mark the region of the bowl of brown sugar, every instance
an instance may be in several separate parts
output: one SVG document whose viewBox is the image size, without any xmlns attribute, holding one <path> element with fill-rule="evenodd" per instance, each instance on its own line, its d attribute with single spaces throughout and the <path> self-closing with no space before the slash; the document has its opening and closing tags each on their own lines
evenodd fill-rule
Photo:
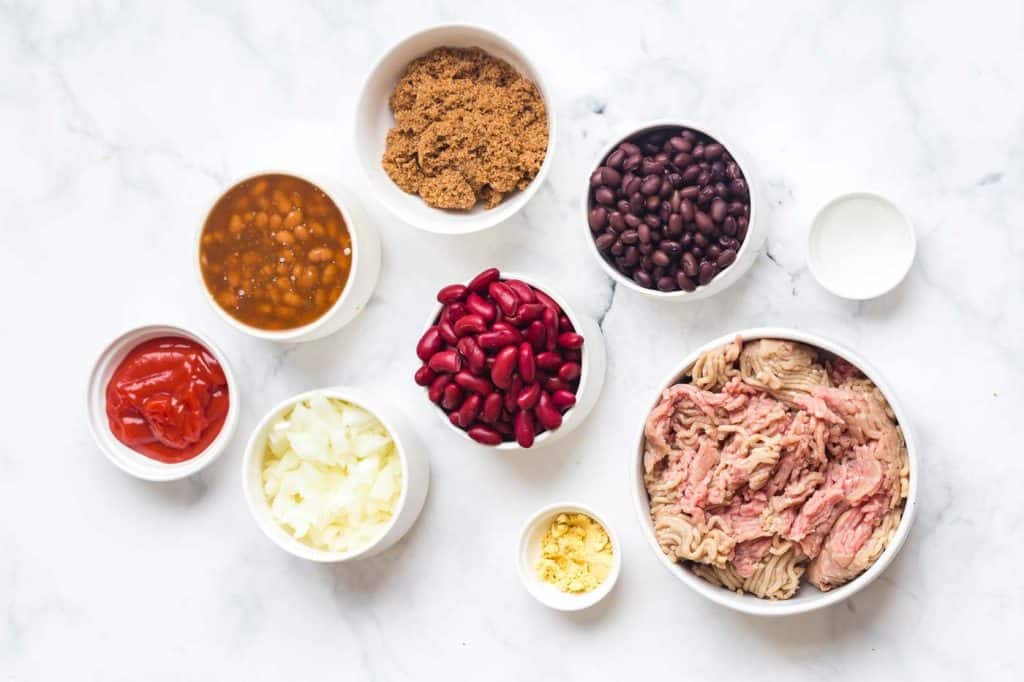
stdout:
<svg viewBox="0 0 1024 682">
<path fill-rule="evenodd" d="M 355 119 L 355 149 L 375 197 L 398 218 L 418 228 L 435 233 L 462 234 L 484 230 L 508 219 L 526 204 L 543 182 L 550 167 L 555 136 L 555 118 L 540 75 L 526 56 L 507 39 L 488 30 L 466 25 L 448 25 L 430 28 L 405 38 L 387 51 L 369 72 L 358 100 Z"/>
</svg>

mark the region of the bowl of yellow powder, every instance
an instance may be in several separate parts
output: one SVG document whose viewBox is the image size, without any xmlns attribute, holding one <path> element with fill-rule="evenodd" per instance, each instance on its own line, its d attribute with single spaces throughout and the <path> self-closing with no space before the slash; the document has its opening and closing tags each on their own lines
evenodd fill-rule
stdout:
<svg viewBox="0 0 1024 682">
<path fill-rule="evenodd" d="M 612 590 L 621 570 L 621 554 L 619 542 L 611 527 L 592 509 L 576 503 L 557 503 L 543 508 L 534 514 L 523 527 L 519 546 L 518 567 L 521 580 L 529 593 L 540 602 L 554 609 L 566 611 L 580 610 L 596 604 Z"/>
</svg>

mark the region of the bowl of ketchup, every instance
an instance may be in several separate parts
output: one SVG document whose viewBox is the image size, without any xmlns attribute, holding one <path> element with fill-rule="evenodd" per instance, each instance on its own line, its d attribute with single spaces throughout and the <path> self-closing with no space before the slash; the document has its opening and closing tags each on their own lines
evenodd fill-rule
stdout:
<svg viewBox="0 0 1024 682">
<path fill-rule="evenodd" d="M 88 410 L 92 432 L 100 448 L 114 464 L 129 474 L 145 480 L 158 481 L 176 480 L 194 474 L 210 463 L 225 449 L 235 430 L 239 414 L 238 393 L 232 372 L 222 352 L 205 336 L 176 326 L 149 325 L 130 330 L 117 338 L 101 353 L 90 378 L 88 393 Z"/>
</svg>

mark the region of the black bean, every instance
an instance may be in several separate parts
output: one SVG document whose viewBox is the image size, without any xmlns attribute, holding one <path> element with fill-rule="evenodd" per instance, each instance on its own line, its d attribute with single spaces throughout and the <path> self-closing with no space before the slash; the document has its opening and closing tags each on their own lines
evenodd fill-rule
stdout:
<svg viewBox="0 0 1024 682">
<path fill-rule="evenodd" d="M 692 243 L 692 233 L 686 231 L 680 238 L 680 245 L 685 249 L 689 248 Z"/>
<path fill-rule="evenodd" d="M 694 164 L 693 165 L 687 166 L 682 173 L 682 179 L 685 184 L 691 184 L 695 182 L 702 171 L 698 165 Z"/>
<path fill-rule="evenodd" d="M 711 281 L 715 274 L 712 264 L 706 261 L 701 264 L 698 276 L 698 280 L 701 285 L 705 285 Z"/>
<path fill-rule="evenodd" d="M 661 199 L 657 196 L 648 196 L 645 202 L 645 209 L 649 212 L 656 212 L 660 209 Z"/>
<path fill-rule="evenodd" d="M 712 219 L 708 214 L 698 210 L 695 215 L 694 221 L 697 225 L 697 229 L 702 233 L 709 234 L 713 231 L 714 227 Z"/>
<path fill-rule="evenodd" d="M 698 272 L 698 264 L 697 260 L 693 254 L 689 252 L 683 254 L 680 260 L 680 266 L 683 273 L 690 277 L 695 277 Z"/>
<path fill-rule="evenodd" d="M 640 243 L 637 248 L 638 248 L 639 252 L 645 256 L 651 253 L 655 249 L 654 245 L 649 242 L 645 243 Z"/>
<path fill-rule="evenodd" d="M 693 158 L 690 154 L 683 152 L 678 152 L 672 158 L 672 164 L 678 169 L 683 169 L 690 165 L 693 159 Z"/>
<path fill-rule="evenodd" d="M 641 178 L 632 174 L 627 174 L 624 178 L 620 190 L 623 196 L 627 197 L 639 191 L 639 188 L 641 184 Z"/>
<path fill-rule="evenodd" d="M 684 223 L 690 223 L 694 221 L 695 215 L 695 210 L 692 201 L 688 200 L 683 200 L 680 209 L 680 214 Z"/>
<path fill-rule="evenodd" d="M 661 225 L 661 220 L 659 216 L 652 214 L 648 214 L 644 216 L 644 222 L 648 224 L 652 228 L 658 229 Z"/>
<path fill-rule="evenodd" d="M 737 219 L 737 223 L 738 227 L 736 236 L 739 241 L 744 241 L 746 236 L 749 223 L 748 217 L 742 216 Z"/>
<path fill-rule="evenodd" d="M 682 198 L 691 200 L 696 199 L 699 193 L 699 188 L 691 185 L 692 186 L 685 187 L 680 190 L 680 194 Z"/>
<path fill-rule="evenodd" d="M 690 253 L 699 261 L 703 256 L 703 249 L 699 246 L 691 246 Z"/>
<path fill-rule="evenodd" d="M 610 246 L 610 251 L 613 255 L 617 256 L 622 255 L 625 249 L 625 245 L 621 241 L 617 240 Z"/>
<path fill-rule="evenodd" d="M 697 199 L 698 206 L 708 206 L 713 199 L 715 198 L 716 194 L 713 186 L 705 185 L 700 190 Z"/>
<path fill-rule="evenodd" d="M 676 282 L 679 288 L 684 291 L 690 292 L 696 290 L 696 283 L 688 276 L 682 272 L 679 272 L 676 276 Z"/>
<path fill-rule="evenodd" d="M 599 187 L 602 183 L 602 174 L 600 169 L 596 169 L 590 177 L 590 186 L 593 188 Z"/>
<path fill-rule="evenodd" d="M 595 243 L 598 249 L 602 251 L 606 250 L 615 242 L 615 236 L 612 234 L 604 233 L 596 238 Z"/>
<path fill-rule="evenodd" d="M 736 178 L 730 182 L 729 189 L 733 196 L 746 197 L 748 193 L 747 183 L 742 178 Z"/>
<path fill-rule="evenodd" d="M 629 201 L 630 210 L 629 212 L 636 216 L 639 216 L 643 214 L 645 206 L 645 197 L 640 193 L 638 192 L 631 195 Z"/>
<path fill-rule="evenodd" d="M 668 219 L 671 214 L 671 207 L 667 202 L 663 201 L 658 211 L 659 218 L 663 224 L 667 223 Z"/>
<path fill-rule="evenodd" d="M 649 226 L 645 223 L 641 223 L 637 228 L 637 233 L 639 241 L 643 243 L 649 243 L 651 240 L 651 230 Z"/>
<path fill-rule="evenodd" d="M 673 136 L 667 142 L 670 147 L 677 152 L 687 152 L 691 150 L 693 146 L 691 142 L 680 136 Z"/>
<path fill-rule="evenodd" d="M 662 291 L 674 291 L 677 287 L 676 280 L 671 276 L 666 275 L 657 280 L 657 288 Z"/>
<path fill-rule="evenodd" d="M 623 243 L 628 245 L 631 244 L 635 244 L 638 240 L 638 234 L 636 230 L 629 229 L 621 233 L 620 238 Z"/>
<path fill-rule="evenodd" d="M 624 152 L 624 154 L 628 156 L 640 154 L 642 150 L 638 146 L 630 142 L 621 142 L 618 148 Z"/>
<path fill-rule="evenodd" d="M 696 159 L 703 159 L 705 154 L 705 148 L 703 144 L 698 143 L 692 151 L 692 156 Z"/>
<path fill-rule="evenodd" d="M 645 177 L 640 187 L 640 192 L 646 195 L 653 195 L 657 193 L 661 185 L 661 177 L 652 174 Z"/>
<path fill-rule="evenodd" d="M 711 244 L 706 250 L 706 255 L 708 259 L 712 261 L 716 261 L 721 253 L 721 248 L 716 244 Z"/>
<path fill-rule="evenodd" d="M 733 263 L 736 258 L 736 251 L 730 249 L 726 249 L 717 257 L 717 265 L 720 269 L 724 269 Z"/>
<path fill-rule="evenodd" d="M 723 146 L 718 143 L 710 143 L 704 149 L 704 155 L 706 159 L 713 160 L 718 159 L 722 154 L 724 150 Z"/>
<path fill-rule="evenodd" d="M 639 269 L 633 273 L 633 278 L 636 283 L 645 288 L 650 288 L 652 284 L 652 280 L 650 275 L 642 269 Z"/>
<path fill-rule="evenodd" d="M 634 246 L 628 246 L 626 249 L 623 257 L 624 263 L 627 267 L 633 267 L 640 263 L 641 257 L 639 250 Z"/>
<path fill-rule="evenodd" d="M 595 191 L 595 200 L 599 203 L 607 205 L 612 205 L 615 201 L 614 193 L 606 187 L 602 186 Z"/>
<path fill-rule="evenodd" d="M 713 182 L 712 176 L 710 172 L 706 170 L 701 170 L 696 179 L 696 183 L 703 188 L 704 186 L 709 184 Z"/>
<path fill-rule="evenodd" d="M 677 256 L 681 253 L 682 249 L 678 242 L 669 240 L 661 240 L 658 244 L 658 249 L 672 257 Z"/>
<path fill-rule="evenodd" d="M 696 142 L 698 138 L 696 132 L 690 129 L 683 128 L 680 133 L 680 136 L 692 143 Z"/>
<path fill-rule="evenodd" d="M 644 175 L 649 175 L 653 174 L 660 175 L 664 172 L 665 168 L 664 164 L 651 159 L 644 159 L 641 165 L 641 170 Z"/>
<path fill-rule="evenodd" d="M 624 160 L 626 155 L 624 151 L 620 148 L 615 150 L 606 158 L 605 163 L 608 166 L 617 169 L 621 169 Z"/>
<path fill-rule="evenodd" d="M 664 252 L 659 249 L 654 251 L 651 255 L 651 259 L 653 263 L 657 266 L 663 267 L 668 266 L 671 260 L 669 256 Z"/>
<path fill-rule="evenodd" d="M 693 234 L 693 243 L 698 247 L 702 249 L 706 248 L 710 243 L 707 237 L 702 232 L 698 232 Z"/>
<path fill-rule="evenodd" d="M 710 211 L 711 219 L 717 223 L 722 223 L 726 217 L 727 211 L 727 203 L 719 198 L 715 198 L 711 204 Z"/>
<path fill-rule="evenodd" d="M 667 233 L 673 236 L 678 236 L 682 234 L 683 230 L 683 218 L 678 214 L 674 213 L 669 216 L 667 223 Z"/>
<path fill-rule="evenodd" d="M 663 151 L 661 151 L 654 155 L 653 160 L 664 165 L 668 163 L 670 159 L 669 155 Z"/>
<path fill-rule="evenodd" d="M 624 216 L 624 221 L 627 227 L 632 229 L 636 229 L 643 221 L 635 214 L 631 213 Z"/>
<path fill-rule="evenodd" d="M 623 163 L 623 170 L 633 171 L 640 167 L 642 160 L 642 155 L 639 153 L 627 156 Z"/>
<path fill-rule="evenodd" d="M 597 232 L 603 230 L 608 224 L 608 211 L 603 207 L 596 207 L 590 210 L 588 222 L 591 230 Z"/>
<path fill-rule="evenodd" d="M 616 232 L 620 232 L 624 230 L 626 226 L 622 215 L 617 212 L 611 212 L 608 217 L 609 226 Z"/>
<path fill-rule="evenodd" d="M 603 184 L 612 188 L 617 188 L 621 184 L 623 177 L 619 171 L 613 168 L 605 166 L 600 169 L 599 168 Z"/>
<path fill-rule="evenodd" d="M 722 224 L 722 231 L 727 235 L 731 237 L 736 235 L 737 231 L 737 223 L 735 218 L 730 215 L 725 218 Z"/>
</svg>

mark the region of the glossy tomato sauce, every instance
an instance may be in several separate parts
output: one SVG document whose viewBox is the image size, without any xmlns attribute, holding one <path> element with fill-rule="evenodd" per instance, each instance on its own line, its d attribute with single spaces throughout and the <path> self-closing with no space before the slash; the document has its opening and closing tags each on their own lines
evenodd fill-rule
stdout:
<svg viewBox="0 0 1024 682">
<path fill-rule="evenodd" d="M 229 397 L 226 377 L 219 363 L 205 347 L 195 341 L 180 337 L 161 337 L 144 342 L 132 349 L 115 370 L 106 388 L 106 411 L 111 431 L 120 442 L 139 453 L 156 460 L 169 463 L 182 462 L 197 456 L 216 438 L 224 423 L 229 408 Z"/>
</svg>

